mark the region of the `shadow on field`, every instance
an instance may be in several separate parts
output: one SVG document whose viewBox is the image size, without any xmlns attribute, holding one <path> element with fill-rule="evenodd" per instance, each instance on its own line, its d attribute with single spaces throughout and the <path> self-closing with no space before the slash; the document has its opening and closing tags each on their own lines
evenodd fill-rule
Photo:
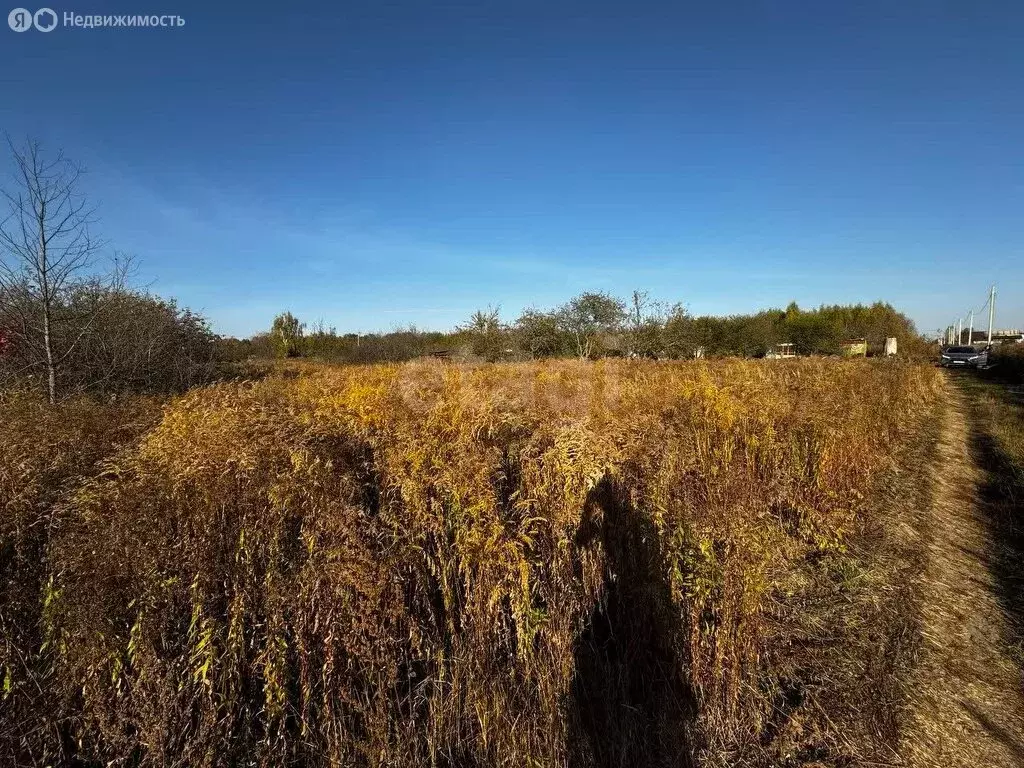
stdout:
<svg viewBox="0 0 1024 768">
<path fill-rule="evenodd" d="M 693 694 L 681 675 L 687 667 L 678 657 L 669 591 L 657 562 L 657 536 L 646 521 L 625 502 L 607 479 L 592 492 L 587 505 L 592 524 L 583 526 L 582 536 L 590 540 L 600 539 L 607 556 L 604 596 L 591 613 L 588 627 L 575 646 L 576 675 L 571 690 L 570 756 L 572 768 L 624 766 L 675 766 L 689 768 L 693 765 L 692 725 L 696 712 Z"/>
<path fill-rule="evenodd" d="M 976 707 L 968 703 L 963 703 L 963 707 L 982 727 L 986 732 L 1002 744 L 1024 765 L 1024 748 L 1010 731 L 997 723 L 993 719 Z"/>
<path fill-rule="evenodd" d="M 972 372 L 964 371 L 953 378 L 964 393 L 969 416 L 971 456 L 979 470 L 978 501 L 993 547 L 991 552 L 981 554 L 996 582 L 998 599 L 1012 624 L 1015 636 L 1006 640 L 1011 643 L 1019 642 L 1024 634 L 1024 489 L 1020 481 L 1020 471 L 1001 448 L 991 429 L 990 417 L 982 412 L 981 398 L 984 394 L 994 398 L 1000 410 L 998 415 L 1014 415 L 1024 408 L 1024 401 L 1019 400 L 1002 385 Z"/>
</svg>

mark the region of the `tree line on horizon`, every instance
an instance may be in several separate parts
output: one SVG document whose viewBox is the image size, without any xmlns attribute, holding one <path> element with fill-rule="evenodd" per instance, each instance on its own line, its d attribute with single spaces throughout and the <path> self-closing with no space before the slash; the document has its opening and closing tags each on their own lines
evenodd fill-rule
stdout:
<svg viewBox="0 0 1024 768">
<path fill-rule="evenodd" d="M 619 357 L 682 359 L 704 356 L 762 357 L 778 343 L 791 343 L 798 354 L 836 354 L 844 338 L 866 338 L 871 351 L 879 350 L 886 337 L 895 336 L 904 353 L 923 350 L 925 343 L 910 320 L 887 303 L 802 309 L 794 303 L 785 308 L 724 317 L 692 316 L 683 305 L 653 301 L 645 291 L 634 291 L 627 300 L 604 292 L 585 292 L 552 309 L 525 308 L 513 322 L 503 321 L 498 307 L 476 310 L 466 322 L 448 331 L 422 331 L 412 326 L 374 334 L 340 333 L 319 323 L 310 328 L 288 311 L 277 316 L 268 331 L 243 340 L 217 337 L 203 316 L 130 284 L 133 258 L 108 250 L 106 242 L 94 236 L 95 212 L 79 189 L 83 170 L 60 152 L 49 154 L 32 138 L 19 145 L 8 139 L 14 182 L 0 188 L 0 207 L 8 208 L 0 220 L 0 387 L 25 386 L 43 391 L 51 403 L 69 394 L 86 393 L 104 396 L 125 392 L 173 393 L 224 376 L 224 364 L 249 359 L 300 357 L 351 363 L 400 362 L 427 355 L 491 361 L 573 357 L 584 359 Z"/>
<path fill-rule="evenodd" d="M 552 309 L 525 308 L 513 322 L 504 322 L 497 307 L 478 310 L 464 323 L 448 331 L 421 331 L 412 326 L 387 332 L 366 334 L 341 333 L 320 323 L 309 327 L 289 311 L 278 314 L 269 330 L 247 339 L 222 339 L 225 354 L 229 359 L 264 358 L 306 358 L 353 363 L 398 362 L 431 355 L 492 361 L 573 357 L 584 359 L 615 357 L 666 359 L 734 356 L 752 358 L 763 357 L 780 344 L 789 343 L 799 355 L 837 355 L 846 339 L 866 339 L 869 354 L 881 353 L 886 337 L 896 337 L 901 354 L 923 354 L 928 346 L 908 317 L 887 303 L 823 306 L 805 311 L 794 302 L 784 309 L 766 309 L 755 313 L 724 316 L 691 315 L 683 305 L 652 301 L 646 291 L 634 291 L 627 300 L 605 292 L 585 292 Z"/>
</svg>

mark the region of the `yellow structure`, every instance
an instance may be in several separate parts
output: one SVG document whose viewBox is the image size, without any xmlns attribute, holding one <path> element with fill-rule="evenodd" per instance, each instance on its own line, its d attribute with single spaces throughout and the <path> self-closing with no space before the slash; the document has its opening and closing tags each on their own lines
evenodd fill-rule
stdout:
<svg viewBox="0 0 1024 768">
<path fill-rule="evenodd" d="M 866 339 L 851 339 L 841 342 L 841 352 L 843 357 L 855 357 L 859 356 L 866 357 L 867 353 L 867 343 Z"/>
</svg>

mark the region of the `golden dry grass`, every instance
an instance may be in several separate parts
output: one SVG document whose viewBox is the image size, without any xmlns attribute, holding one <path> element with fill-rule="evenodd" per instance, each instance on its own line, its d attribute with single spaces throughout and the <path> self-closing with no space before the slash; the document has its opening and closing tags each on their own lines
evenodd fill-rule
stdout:
<svg viewBox="0 0 1024 768">
<path fill-rule="evenodd" d="M 57 764 L 63 752 L 61 743 L 67 732 L 63 727 L 60 704 L 55 697 L 52 647 L 47 646 L 42 632 L 42 612 L 52 594 L 49 557 L 51 536 L 63 523 L 61 500 L 94 472 L 97 463 L 130 442 L 155 423 L 160 411 L 155 400 L 138 398 L 122 403 L 100 405 L 87 399 L 72 399 L 52 407 L 36 394 L 9 391 L 0 393 L 0 562 L 0 764 L 11 765 Z"/>
<path fill-rule="evenodd" d="M 938 374 L 930 368 L 883 362 L 568 363 L 470 367 L 424 364 L 303 370 L 298 376 L 199 389 L 171 403 L 157 427 L 78 489 L 50 549 L 53 584 L 44 618 L 64 690 L 73 703 L 80 754 L 113 764 L 204 766 L 259 764 L 402 766 L 684 764 L 762 732 L 777 692 L 761 660 L 780 651 L 765 646 L 764 610 L 793 568 L 818 554 L 841 551 L 865 507 L 873 476 L 917 429 L 938 392 Z"/>
</svg>

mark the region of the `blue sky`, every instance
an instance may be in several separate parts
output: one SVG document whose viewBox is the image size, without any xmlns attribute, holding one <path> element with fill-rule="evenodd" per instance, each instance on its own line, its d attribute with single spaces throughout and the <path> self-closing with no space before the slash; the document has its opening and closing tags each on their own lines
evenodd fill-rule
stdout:
<svg viewBox="0 0 1024 768">
<path fill-rule="evenodd" d="M 90 169 L 84 187 L 100 209 L 102 233 L 113 245 L 140 258 L 139 282 L 207 314 L 218 332 L 241 335 L 264 329 L 283 308 L 349 332 L 404 326 L 447 328 L 486 304 L 500 304 L 507 320 L 526 305 L 551 306 L 585 289 L 629 293 L 636 287 L 700 313 L 734 313 L 770 306 L 886 300 L 907 311 L 926 332 L 983 303 L 990 282 L 999 284 L 997 324 L 1024 326 L 1024 7 L 1018 2 L 700 3 L 416 2 L 204 3 L 84 2 L 52 8 L 60 14 L 181 14 L 184 28 L 2 31 L 0 128 L 62 148 Z"/>
</svg>

